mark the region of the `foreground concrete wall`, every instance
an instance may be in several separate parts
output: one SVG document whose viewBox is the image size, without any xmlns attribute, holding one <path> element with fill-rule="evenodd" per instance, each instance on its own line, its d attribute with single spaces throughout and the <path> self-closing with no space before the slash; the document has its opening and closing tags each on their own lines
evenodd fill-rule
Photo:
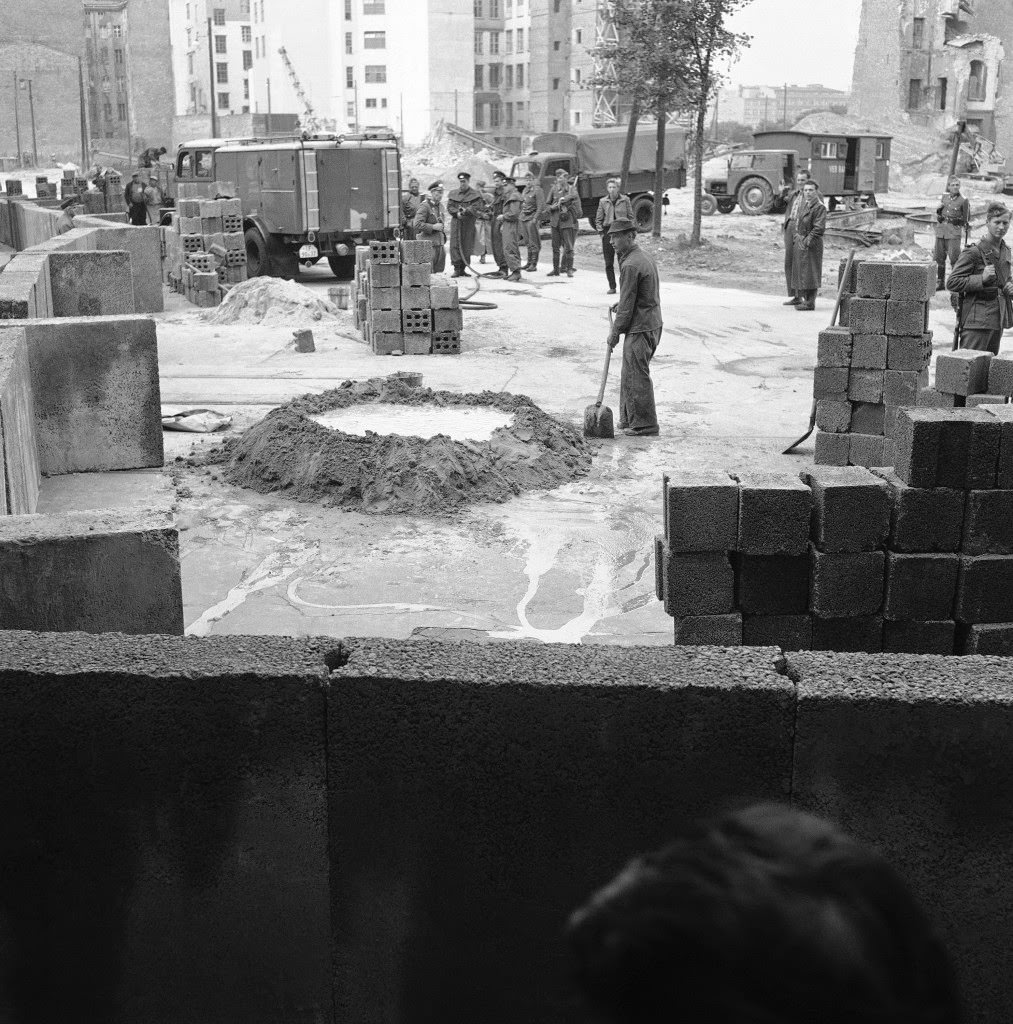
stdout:
<svg viewBox="0 0 1013 1024">
<path fill-rule="evenodd" d="M 14 327 L 0 331 L 0 515 L 21 515 L 34 513 L 38 503 L 40 479 L 35 422 L 35 412 L 25 327 Z"/>
<path fill-rule="evenodd" d="M 129 253 L 125 251 L 105 252 L 65 252 L 51 252 L 48 257 L 52 295 L 52 317 L 89 317 L 131 314 L 135 312 L 133 286 Z"/>
<path fill-rule="evenodd" d="M 913 884 L 956 951 L 972 1022 L 1005 1021 L 1013 1008 L 1009 941 L 1013 839 L 1008 797 L 1013 724 L 1013 665 L 1003 659 L 803 654 L 785 661 L 772 649 L 623 649 L 381 642 L 243 638 L 199 639 L 0 635 L 0 799 L 5 872 L 0 872 L 0 1019 L 11 1020 L 366 1022 L 453 1020 L 565 1022 L 578 1019 L 567 1002 L 560 931 L 569 911 L 634 853 L 667 841 L 686 819 L 759 798 L 781 798 L 830 815 L 886 852 Z"/>
<path fill-rule="evenodd" d="M 169 1024 L 185 1021 L 313 1024 L 331 1020 L 324 714 L 326 663 L 310 644 L 261 637 L 196 644 L 168 639 L 0 634 L 0 819 L 4 824 L 0 845 L 4 868 L 0 876 L 0 1019 L 15 1024 L 44 1021 Z"/>
<path fill-rule="evenodd" d="M 6 516 L 0 519 L 0 630 L 82 631 L 92 633 L 116 631 L 131 634 L 182 634 L 184 626 L 177 531 L 168 512 L 130 508 L 81 511 L 52 515 Z"/>
</svg>

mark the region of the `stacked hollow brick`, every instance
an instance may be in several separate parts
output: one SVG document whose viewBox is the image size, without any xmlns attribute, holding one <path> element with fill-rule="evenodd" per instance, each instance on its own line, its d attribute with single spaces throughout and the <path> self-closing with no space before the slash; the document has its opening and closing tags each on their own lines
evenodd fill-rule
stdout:
<svg viewBox="0 0 1013 1024">
<path fill-rule="evenodd" d="M 897 469 L 814 466 L 799 475 L 683 474 L 664 478 L 665 534 L 656 539 L 657 595 L 674 619 L 676 644 L 773 645 L 787 650 L 812 649 L 879 652 L 1013 654 L 1013 405 L 968 410 L 906 409 L 898 413 Z"/>
<path fill-rule="evenodd" d="M 927 386 L 932 336 L 927 329 L 929 301 L 935 290 L 936 268 L 934 263 L 867 261 L 854 262 L 845 289 L 841 324 L 820 332 L 814 381 L 816 416 L 815 463 L 838 466 L 856 465 L 869 467 L 893 464 L 891 434 L 900 408 L 917 405 L 919 391 Z"/>
<path fill-rule="evenodd" d="M 205 307 L 215 306 L 220 303 L 223 289 L 246 280 L 247 263 L 241 203 L 240 199 L 218 199 L 180 198 L 166 237 L 168 283 L 195 305 Z"/>
<path fill-rule="evenodd" d="M 444 277 L 431 275 L 432 244 L 425 240 L 403 240 L 399 241 L 373 241 L 367 246 L 356 247 L 356 275 L 353 284 L 353 300 L 357 326 L 375 354 L 459 354 L 463 319 L 456 283 Z"/>
</svg>

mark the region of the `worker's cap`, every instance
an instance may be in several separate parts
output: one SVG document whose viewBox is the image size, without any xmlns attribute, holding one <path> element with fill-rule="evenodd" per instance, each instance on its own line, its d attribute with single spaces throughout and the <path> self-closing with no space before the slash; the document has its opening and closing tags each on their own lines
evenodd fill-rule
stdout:
<svg viewBox="0 0 1013 1024">
<path fill-rule="evenodd" d="M 503 180 L 507 183 L 515 184 L 515 179 L 513 176 L 505 175 Z"/>
<path fill-rule="evenodd" d="M 556 177 L 568 177 L 568 171 L 564 168 L 560 167 L 555 172 Z"/>
<path fill-rule="evenodd" d="M 428 191 L 443 190 L 444 187 L 442 181 L 435 181 L 428 186 Z"/>
<path fill-rule="evenodd" d="M 463 171 L 457 174 L 458 181 L 470 180 L 471 176 L 469 172 Z"/>
<path fill-rule="evenodd" d="M 507 177 L 506 173 L 498 170 L 493 172 L 493 178 L 498 180 L 505 181 Z"/>
<path fill-rule="evenodd" d="M 626 218 L 616 218 L 611 224 L 609 228 L 608 234 L 612 235 L 625 232 L 636 232 L 637 228 L 634 222 Z"/>
</svg>

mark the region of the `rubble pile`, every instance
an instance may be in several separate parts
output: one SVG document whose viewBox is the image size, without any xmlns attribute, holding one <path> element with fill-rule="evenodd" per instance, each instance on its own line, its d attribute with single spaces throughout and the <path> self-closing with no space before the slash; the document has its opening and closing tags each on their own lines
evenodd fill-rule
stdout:
<svg viewBox="0 0 1013 1024">
<path fill-rule="evenodd" d="M 344 313 L 331 303 L 320 298 L 317 293 L 296 282 L 269 277 L 257 277 L 238 284 L 231 288 L 219 306 L 203 315 L 205 322 L 220 325 L 234 325 L 238 324 L 287 326 L 326 321 L 341 321 L 349 318 L 349 314 Z"/>
</svg>

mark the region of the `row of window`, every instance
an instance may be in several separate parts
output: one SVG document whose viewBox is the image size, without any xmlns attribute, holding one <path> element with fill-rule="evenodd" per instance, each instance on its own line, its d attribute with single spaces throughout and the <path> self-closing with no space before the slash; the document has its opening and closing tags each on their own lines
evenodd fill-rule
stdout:
<svg viewBox="0 0 1013 1024">
<path fill-rule="evenodd" d="M 387 82 L 387 73 L 385 65 L 366 65 L 364 68 L 364 79 L 367 84 L 382 84 Z M 354 88 L 354 69 L 351 67 L 346 67 L 346 87 L 350 89 Z"/>
<path fill-rule="evenodd" d="M 362 13 L 365 15 L 381 15 L 386 13 L 386 5 L 385 0 L 363 0 L 362 5 Z M 345 0 L 344 5 L 344 12 L 345 20 L 352 20 L 353 14 L 353 0 Z"/>
<path fill-rule="evenodd" d="M 924 109 L 927 100 L 934 109 L 946 110 L 948 98 L 948 78 L 942 77 L 936 79 L 935 97 L 925 96 L 923 79 L 909 79 L 907 109 L 915 110 Z M 970 62 L 970 74 L 967 87 L 967 100 L 973 102 L 984 102 L 987 98 L 987 68 L 983 61 L 974 60 Z"/>
<path fill-rule="evenodd" d="M 524 113 L 525 104 L 522 102 L 501 104 L 498 100 L 487 103 L 476 103 L 474 111 L 474 122 L 476 130 L 496 129 L 502 126 L 525 128 Z"/>
<path fill-rule="evenodd" d="M 514 30 L 508 30 L 503 33 L 496 31 L 476 31 L 474 35 L 474 53 L 479 54 L 486 52 L 486 42 L 484 37 L 487 37 L 487 52 L 494 55 L 500 53 L 500 38 L 503 34 L 505 44 L 503 52 L 509 54 L 514 53 Z M 516 52 L 521 53 L 525 51 L 525 32 L 524 28 L 517 28 L 516 33 Z"/>
<path fill-rule="evenodd" d="M 493 90 L 499 89 L 502 85 L 508 89 L 516 88 L 521 89 L 525 87 L 525 64 L 505 65 L 505 80 L 503 76 L 504 65 L 498 64 L 488 65 L 488 89 Z M 480 91 L 485 89 L 485 65 L 476 65 L 474 67 L 474 88 Z"/>
<path fill-rule="evenodd" d="M 488 17 L 491 19 L 500 18 L 504 5 L 502 0 L 474 0 L 474 17 L 479 18 Z M 505 0 L 505 11 L 510 13 L 513 9 L 513 0 Z M 523 6 L 524 0 L 517 0 L 517 9 L 520 10 Z M 559 11 L 558 0 L 557 1 L 555 10 Z"/>
</svg>

